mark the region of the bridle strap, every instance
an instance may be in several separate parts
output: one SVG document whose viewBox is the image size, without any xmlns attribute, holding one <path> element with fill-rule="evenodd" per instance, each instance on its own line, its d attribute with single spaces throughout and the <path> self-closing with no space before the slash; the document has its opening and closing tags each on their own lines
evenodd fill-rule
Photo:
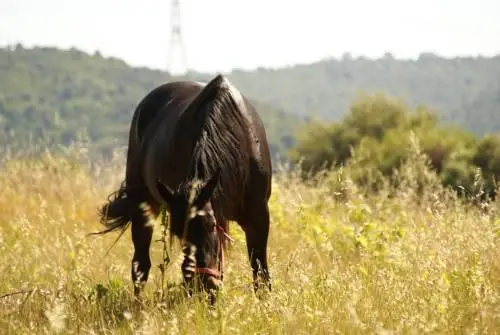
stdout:
<svg viewBox="0 0 500 335">
<path fill-rule="evenodd" d="M 227 234 L 222 226 L 216 224 L 215 229 L 219 232 L 223 234 L 219 234 L 219 247 L 220 245 L 219 254 L 219 271 L 206 267 L 195 267 L 194 273 L 211 275 L 217 278 L 222 279 L 223 277 L 225 259 L 224 258 L 223 242 L 223 238 L 226 238 L 232 241 L 234 240 Z"/>
<path fill-rule="evenodd" d="M 211 275 L 218 278 L 221 277 L 222 277 L 222 275 L 219 271 L 206 267 L 196 267 L 194 272 L 200 274 L 206 274 Z"/>
</svg>

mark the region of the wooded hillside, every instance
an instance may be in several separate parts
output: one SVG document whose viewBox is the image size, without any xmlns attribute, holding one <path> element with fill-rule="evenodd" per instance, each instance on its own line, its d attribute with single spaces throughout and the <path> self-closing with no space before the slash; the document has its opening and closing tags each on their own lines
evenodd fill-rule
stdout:
<svg viewBox="0 0 500 335">
<path fill-rule="evenodd" d="M 142 68 L 132 68 L 121 60 L 101 57 L 99 54 L 89 55 L 77 50 L 63 51 L 51 48 L 25 49 L 18 45 L 15 49 L 0 49 L 0 146 L 24 147 L 28 143 L 38 143 L 42 141 L 50 147 L 61 145 L 67 145 L 83 136 L 95 144 L 93 152 L 107 156 L 118 146 L 126 145 L 130 121 L 135 107 L 148 91 L 160 84 L 172 80 L 171 76 L 166 73 Z M 302 118 L 288 114 L 281 110 L 255 101 L 265 124 L 273 153 L 283 152 L 293 144 L 292 134 Z M 209 80 L 211 75 L 192 74 L 188 77 L 197 80 Z"/>
<path fill-rule="evenodd" d="M 228 75 L 234 84 L 245 94 L 257 102 L 268 131 L 273 151 L 283 153 L 294 144 L 294 131 L 304 118 L 315 117 L 325 120 L 338 120 L 346 115 L 357 93 L 381 91 L 388 95 L 402 97 L 412 106 L 423 104 L 436 111 L 439 119 L 452 122 L 476 134 L 482 134 L 500 129 L 500 56 L 493 58 L 467 58 L 445 59 L 425 53 L 416 61 L 394 59 L 389 55 L 378 60 L 356 59 L 346 56 L 340 60 L 327 60 L 308 65 L 302 65 L 275 70 L 261 68 L 254 71 L 234 71 Z M 121 60 L 103 57 L 98 53 L 90 55 L 77 50 L 60 50 L 52 48 L 27 49 L 19 46 L 0 49 L 0 145 L 21 145 L 31 139 L 36 142 L 43 138 L 49 145 L 67 144 L 76 139 L 81 132 L 86 133 L 96 145 L 97 151 L 108 155 L 118 144 L 124 146 L 132 113 L 137 102 L 151 89 L 159 84 L 173 79 L 168 73 L 142 68 L 132 68 Z M 213 74 L 191 73 L 186 77 L 197 80 L 208 80 Z"/>
<path fill-rule="evenodd" d="M 250 96 L 257 98 L 261 101 L 282 108 L 288 112 L 304 115 L 316 115 L 328 120 L 337 120 L 349 113 L 349 108 L 358 92 L 373 93 L 380 92 L 388 95 L 402 98 L 408 103 L 410 108 L 423 104 L 438 112 L 440 120 L 453 123 L 478 135 L 500 130 L 500 55 L 493 58 L 461 58 L 445 59 L 428 53 L 420 55 L 418 61 L 395 59 L 389 54 L 380 59 L 353 58 L 346 56 L 340 60 L 331 59 L 308 65 L 302 65 L 275 70 L 260 69 L 256 71 L 248 72 L 235 71 L 230 75 L 235 84 L 242 87 Z"/>
</svg>

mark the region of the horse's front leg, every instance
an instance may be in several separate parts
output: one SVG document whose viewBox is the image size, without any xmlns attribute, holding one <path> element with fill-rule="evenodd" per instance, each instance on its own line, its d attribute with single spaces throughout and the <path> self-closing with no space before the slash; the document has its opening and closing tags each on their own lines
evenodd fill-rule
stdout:
<svg viewBox="0 0 500 335">
<path fill-rule="evenodd" d="M 148 208 L 140 208 L 137 214 L 132 219 L 132 239 L 134 247 L 134 255 L 132 261 L 132 267 L 131 272 L 134 289 L 134 294 L 136 298 L 140 298 L 140 295 L 148 279 L 149 272 L 151 267 L 151 262 L 149 250 L 151 243 L 154 227 L 153 217 L 151 215 L 150 206 L 145 206 Z"/>
<path fill-rule="evenodd" d="M 267 250 L 270 220 L 269 210 L 266 202 L 257 206 L 249 208 L 248 213 L 242 221 L 242 226 L 246 235 L 247 247 L 248 255 L 252 269 L 253 274 L 254 288 L 255 294 L 263 284 L 271 292 L 271 277 L 269 271 L 267 259 Z"/>
</svg>

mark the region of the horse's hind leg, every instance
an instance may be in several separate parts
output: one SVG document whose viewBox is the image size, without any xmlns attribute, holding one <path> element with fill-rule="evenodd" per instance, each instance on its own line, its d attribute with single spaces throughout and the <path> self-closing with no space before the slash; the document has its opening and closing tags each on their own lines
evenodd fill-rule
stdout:
<svg viewBox="0 0 500 335">
<path fill-rule="evenodd" d="M 246 235 L 247 249 L 253 273 L 254 291 L 256 292 L 262 284 L 266 285 L 270 291 L 271 289 L 271 281 L 267 259 L 267 250 L 270 220 L 269 210 L 267 202 L 262 202 L 261 204 L 248 207 L 241 221 L 241 225 Z"/>
<path fill-rule="evenodd" d="M 136 297 L 139 297 L 142 290 L 148 279 L 149 272 L 151 267 L 151 262 L 149 250 L 150 248 L 154 226 L 152 220 L 158 216 L 159 212 L 159 205 L 152 201 L 146 201 L 138 204 L 138 210 L 132 218 L 132 239 L 134 247 L 134 253 L 132 261 L 132 266 L 131 273 L 134 286 L 134 293 Z M 144 203 L 148 206 L 143 207 Z"/>
</svg>

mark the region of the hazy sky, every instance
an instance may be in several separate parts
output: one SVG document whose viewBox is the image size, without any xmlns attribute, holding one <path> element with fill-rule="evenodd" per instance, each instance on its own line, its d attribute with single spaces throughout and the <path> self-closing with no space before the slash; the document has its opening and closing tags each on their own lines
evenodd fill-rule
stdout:
<svg viewBox="0 0 500 335">
<path fill-rule="evenodd" d="M 181 0 L 184 37 L 190 67 L 204 71 L 223 71 L 235 68 L 274 67 L 298 63 L 312 62 L 327 57 L 338 56 L 347 51 L 355 55 L 377 57 L 388 51 L 399 57 L 416 57 L 420 51 L 431 51 L 446 56 L 470 54 L 491 56 L 500 52 L 500 0 L 340 0 Z M 166 69 L 170 35 L 170 0 L 0 0 L 0 46 L 20 42 L 27 46 L 48 45 L 66 48 L 73 46 L 88 52 L 100 50 L 103 55 L 121 58 L 130 64 Z"/>
</svg>

